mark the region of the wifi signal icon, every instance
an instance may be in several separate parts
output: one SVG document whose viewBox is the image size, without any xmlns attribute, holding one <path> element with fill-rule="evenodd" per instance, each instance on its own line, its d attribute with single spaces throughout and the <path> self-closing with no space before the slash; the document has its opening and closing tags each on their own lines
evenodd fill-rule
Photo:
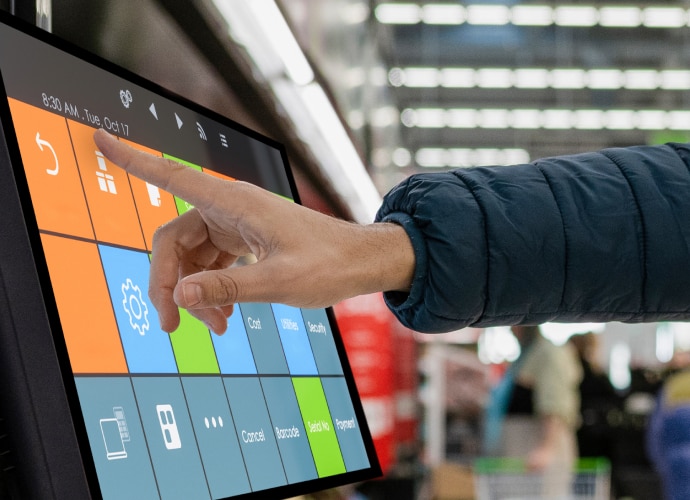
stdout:
<svg viewBox="0 0 690 500">
<path fill-rule="evenodd" d="M 203 128 L 199 122 L 196 122 L 196 124 L 199 136 L 201 140 L 207 141 L 207 137 L 205 132 Z"/>
</svg>

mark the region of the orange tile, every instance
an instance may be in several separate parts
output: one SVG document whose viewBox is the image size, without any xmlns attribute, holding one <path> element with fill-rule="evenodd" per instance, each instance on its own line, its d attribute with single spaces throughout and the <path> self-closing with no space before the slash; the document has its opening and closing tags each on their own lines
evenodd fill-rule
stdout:
<svg viewBox="0 0 690 500">
<path fill-rule="evenodd" d="M 38 223 L 41 229 L 93 239 L 94 235 L 78 170 L 75 160 L 65 118 L 15 100 L 10 98 L 9 102 L 13 120 Z"/>
<path fill-rule="evenodd" d="M 140 179 L 130 175 L 129 178 L 137 210 L 143 231 L 147 249 L 151 250 L 153 234 L 158 227 L 172 219 L 177 217 L 178 213 L 176 207 L 174 197 L 170 194 Z M 159 152 L 133 142 L 121 139 L 122 141 L 135 148 L 159 157 L 163 155 Z"/>
<path fill-rule="evenodd" d="M 145 249 L 142 231 L 138 221 L 135 205 L 127 173 L 104 158 L 97 149 L 93 140 L 95 129 L 69 119 L 68 125 L 90 212 L 97 240 L 100 241 L 137 249 Z"/>
<path fill-rule="evenodd" d="M 98 251 L 96 244 L 65 238 L 42 234 L 42 240 L 54 293 L 73 371 L 77 373 L 127 373 L 127 367 Z"/>
</svg>

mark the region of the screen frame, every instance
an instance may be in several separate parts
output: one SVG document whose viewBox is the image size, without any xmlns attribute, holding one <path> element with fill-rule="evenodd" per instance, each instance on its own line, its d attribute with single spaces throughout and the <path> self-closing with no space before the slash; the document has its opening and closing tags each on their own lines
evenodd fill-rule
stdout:
<svg viewBox="0 0 690 500">
<path fill-rule="evenodd" d="M 101 498 L 100 488 L 79 401 L 41 241 L 2 77 L 0 70 L 0 197 L 4 200 L 5 216 L 0 221 L 0 289 L 0 375 L 4 388 L 0 394 L 0 414 L 7 418 L 16 477 L 22 491 L 34 498 Z M 294 201 L 300 203 L 296 183 L 283 145 L 224 116 L 195 103 L 79 47 L 0 11 L 0 22 L 56 48 L 261 142 L 279 150 Z M 245 494 L 232 498 L 285 497 L 370 479 L 382 475 L 343 343 L 332 308 L 326 308 L 326 312 L 371 467 L 366 469 Z"/>
</svg>

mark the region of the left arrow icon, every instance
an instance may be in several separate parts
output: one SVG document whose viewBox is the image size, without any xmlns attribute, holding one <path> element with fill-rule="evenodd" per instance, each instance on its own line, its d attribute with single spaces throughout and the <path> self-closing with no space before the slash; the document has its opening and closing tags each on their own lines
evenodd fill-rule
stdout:
<svg viewBox="0 0 690 500">
<path fill-rule="evenodd" d="M 46 169 L 47 174 L 54 176 L 58 174 L 59 170 L 59 165 L 57 156 L 54 149 L 50 143 L 40 138 L 40 132 L 37 132 L 36 137 L 36 142 L 40 150 L 44 152 L 44 146 L 48 148 L 52 152 L 54 159 L 55 163 L 55 167 L 52 169 Z"/>
</svg>

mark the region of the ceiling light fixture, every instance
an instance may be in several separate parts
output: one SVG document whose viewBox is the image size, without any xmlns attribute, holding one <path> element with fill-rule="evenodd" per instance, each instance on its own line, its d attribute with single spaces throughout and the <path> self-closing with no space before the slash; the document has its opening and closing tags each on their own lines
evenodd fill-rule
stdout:
<svg viewBox="0 0 690 500">
<path fill-rule="evenodd" d="M 515 5 L 511 7 L 502 5 L 472 4 L 466 6 L 444 3 L 388 3 L 380 3 L 376 8 L 375 15 L 378 21 L 385 24 L 416 24 L 420 22 L 435 25 L 459 25 L 465 23 L 480 25 L 498 25 L 513 24 L 523 26 L 546 26 L 554 24 L 565 27 L 586 28 L 598 25 L 608 28 L 632 28 L 639 27 L 673 29 L 682 28 L 688 25 L 689 12 L 679 7 L 642 7 L 630 5 L 596 7 L 591 5 L 563 5 L 555 7 L 548 5 Z"/>
<path fill-rule="evenodd" d="M 586 88 L 605 89 L 653 90 L 659 88 L 666 90 L 690 90 L 690 70 L 669 70 L 635 69 L 621 70 L 608 68 L 586 70 L 577 68 L 558 68 L 554 69 L 536 68 L 519 68 L 515 69 L 497 68 L 392 68 L 389 73 L 389 82 L 394 86 L 420 87 L 431 88 L 440 86 L 446 88 L 509 88 L 542 89 L 546 88 L 565 89 L 582 89 Z"/>
<path fill-rule="evenodd" d="M 673 130 L 686 131 L 690 130 L 690 111 L 680 110 L 643 110 L 621 109 L 607 110 L 585 109 L 576 110 L 564 109 L 494 109 L 432 108 L 414 109 L 408 108 L 400 115 L 404 126 L 424 128 L 452 128 L 539 129 L 578 129 L 597 130 L 601 129 L 620 130 Z"/>
</svg>

